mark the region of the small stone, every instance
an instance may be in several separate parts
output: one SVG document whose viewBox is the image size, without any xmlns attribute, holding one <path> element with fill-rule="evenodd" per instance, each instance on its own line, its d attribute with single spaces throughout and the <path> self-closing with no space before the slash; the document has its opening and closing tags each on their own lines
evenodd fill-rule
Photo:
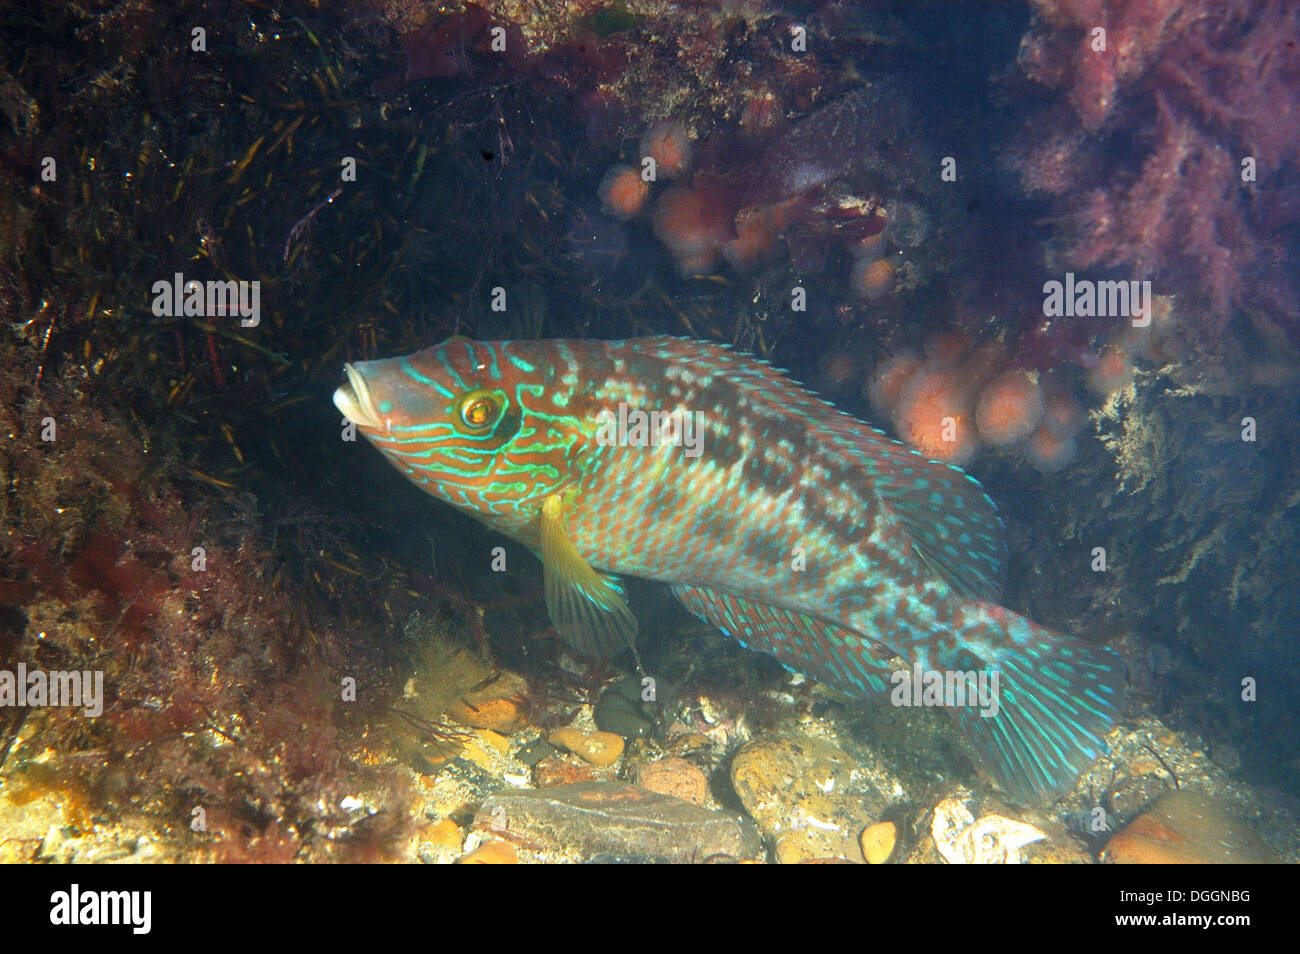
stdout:
<svg viewBox="0 0 1300 954">
<path fill-rule="evenodd" d="M 460 849 L 464 842 L 464 834 L 454 821 L 449 818 L 445 818 L 440 821 L 426 826 L 421 834 L 421 840 L 426 841 L 435 849 Z"/>
<path fill-rule="evenodd" d="M 463 701 L 453 704 L 448 710 L 447 715 L 457 722 L 470 727 L 489 729 L 509 734 L 524 724 L 523 710 L 516 701 L 508 699 L 490 699 L 475 703 L 471 706 Z"/>
<path fill-rule="evenodd" d="M 977 821 L 966 806 L 964 797 L 952 796 L 935 807 L 931 827 L 932 838 L 940 855 L 950 864 L 1022 864 L 1021 849 L 1028 844 L 1045 839 L 1046 834 L 1032 825 L 996 814 L 986 814 Z"/>
<path fill-rule="evenodd" d="M 489 741 L 481 738 L 477 734 L 464 743 L 460 752 L 460 757 L 495 777 L 499 774 L 501 763 L 500 753 Z M 496 733 L 487 733 L 493 735 Z"/>
<path fill-rule="evenodd" d="M 461 724 L 476 728 L 488 729 L 508 735 L 524 725 L 527 720 L 527 707 L 528 685 L 521 675 L 506 671 L 484 688 L 466 696 L 447 709 L 448 716 Z"/>
<path fill-rule="evenodd" d="M 540 790 L 501 791 L 486 799 L 476 815 L 476 827 L 499 825 L 526 844 L 535 845 L 548 860 L 587 860 L 607 854 L 623 857 L 648 856 L 678 863 L 704 861 L 721 857 L 736 859 L 755 857 L 761 847 L 757 833 L 746 820 L 722 811 L 708 809 L 617 781 L 575 784 Z"/>
<path fill-rule="evenodd" d="M 656 718 L 656 707 L 653 701 L 642 699 L 647 690 L 639 676 L 629 676 L 606 688 L 594 707 L 592 715 L 598 729 L 615 733 L 626 738 L 644 737 L 653 729 Z M 665 687 L 659 684 L 655 686 L 656 695 L 666 692 Z"/>
<path fill-rule="evenodd" d="M 539 789 L 580 782 L 596 781 L 601 778 L 591 766 L 576 763 L 554 756 L 550 756 L 539 761 L 533 768 L 533 778 Z"/>
<path fill-rule="evenodd" d="M 491 750 L 505 756 L 509 750 L 509 740 L 504 735 L 489 729 L 480 729 L 475 735 L 485 750 Z"/>
<path fill-rule="evenodd" d="M 588 732 L 570 728 L 555 730 L 547 737 L 550 743 L 571 752 L 591 764 L 601 767 L 609 766 L 616 762 L 622 754 L 624 747 L 623 738 L 613 733 L 600 731 Z"/>
<path fill-rule="evenodd" d="M 473 851 L 459 859 L 458 864 L 518 864 L 518 858 L 513 846 L 502 840 L 490 840 L 485 842 Z"/>
<path fill-rule="evenodd" d="M 862 852 L 865 859 L 869 864 L 885 864 L 892 854 L 897 841 L 897 827 L 893 822 L 884 821 L 867 826 L 862 832 L 859 839 Z"/>
<path fill-rule="evenodd" d="M 1111 838 L 1102 855 L 1102 862 L 1117 864 L 1192 864 L 1201 863 L 1264 864 L 1278 863 L 1278 859 L 1257 835 L 1239 819 L 1226 813 L 1203 795 L 1188 791 L 1175 791 L 1163 796 L 1147 811 L 1134 818 L 1126 827 Z"/>
<path fill-rule="evenodd" d="M 637 763 L 635 771 L 635 781 L 638 786 L 650 791 L 679 798 L 697 805 L 705 805 L 708 794 L 708 781 L 702 770 L 692 763 L 682 758 L 672 757 L 649 763 Z"/>
<path fill-rule="evenodd" d="M 556 754 L 557 749 L 541 738 L 536 738 L 516 750 L 514 757 L 517 761 L 526 766 L 532 767 L 545 758 Z"/>
</svg>

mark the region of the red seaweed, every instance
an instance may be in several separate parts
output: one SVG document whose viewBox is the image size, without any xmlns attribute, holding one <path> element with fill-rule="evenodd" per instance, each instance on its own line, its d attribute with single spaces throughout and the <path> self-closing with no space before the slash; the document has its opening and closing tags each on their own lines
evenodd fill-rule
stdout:
<svg viewBox="0 0 1300 954">
<path fill-rule="evenodd" d="M 1300 294 L 1284 263 L 1293 256 L 1300 230 L 1300 181 L 1295 172 L 1300 153 L 1300 63 L 1294 54 L 1300 37 L 1300 7 L 1275 0 L 1148 0 L 1036 0 L 1037 20 L 1022 44 L 1019 64 L 1029 78 L 1063 93 L 1063 101 L 1036 113 L 1005 156 L 1030 192 L 1053 196 L 1059 261 L 1064 268 L 1112 268 L 1159 282 L 1156 292 L 1187 291 L 1206 301 L 1211 330 L 1220 329 L 1237 307 L 1260 306 L 1300 339 Z"/>
</svg>

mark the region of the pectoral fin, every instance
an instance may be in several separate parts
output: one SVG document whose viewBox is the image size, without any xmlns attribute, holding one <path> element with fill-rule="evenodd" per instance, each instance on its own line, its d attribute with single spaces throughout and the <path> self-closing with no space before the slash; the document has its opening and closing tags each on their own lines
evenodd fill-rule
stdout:
<svg viewBox="0 0 1300 954">
<path fill-rule="evenodd" d="M 634 645 L 638 624 L 627 605 L 622 587 L 614 578 L 597 572 L 583 559 L 569 537 L 565 525 L 563 496 L 556 494 L 543 501 L 540 522 L 541 554 L 544 567 L 546 601 L 552 622 L 563 639 L 580 652 L 588 656 L 607 657 Z"/>
</svg>

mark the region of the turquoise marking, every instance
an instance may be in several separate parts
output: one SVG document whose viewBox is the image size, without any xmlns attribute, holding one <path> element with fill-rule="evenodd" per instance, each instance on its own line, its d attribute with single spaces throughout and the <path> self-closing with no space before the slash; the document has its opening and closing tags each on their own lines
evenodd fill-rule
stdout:
<svg viewBox="0 0 1300 954">
<path fill-rule="evenodd" d="M 532 373 L 536 370 L 535 366 L 521 357 L 506 350 L 505 356 L 515 368 L 525 373 Z"/>
<path fill-rule="evenodd" d="M 468 386 L 460 375 L 448 361 L 446 357 L 445 352 L 440 350 L 437 355 L 439 363 L 441 364 L 447 373 L 456 383 L 462 391 L 469 390 Z M 449 396 L 452 392 L 448 392 Z"/>
<path fill-rule="evenodd" d="M 454 393 L 436 381 L 422 374 L 410 363 L 409 359 L 404 357 L 401 361 L 400 366 L 404 374 L 416 381 L 447 397 L 453 397 Z"/>
</svg>

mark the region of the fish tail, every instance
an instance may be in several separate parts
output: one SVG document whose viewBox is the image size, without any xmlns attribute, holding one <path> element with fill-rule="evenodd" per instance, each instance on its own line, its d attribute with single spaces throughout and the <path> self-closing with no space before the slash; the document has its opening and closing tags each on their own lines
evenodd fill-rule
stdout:
<svg viewBox="0 0 1300 954">
<path fill-rule="evenodd" d="M 1066 637 L 1002 608 L 982 603 L 977 622 L 960 630 L 960 648 L 986 656 L 988 671 L 999 673 L 996 715 L 985 715 L 974 707 L 954 707 L 949 710 L 1001 787 L 1021 803 L 1047 803 L 1070 789 L 1078 777 L 1108 748 L 1104 738 L 1120 717 L 1124 694 L 1125 673 L 1122 656 L 1111 650 Z M 979 650 L 992 644 L 998 647 L 987 654 Z"/>
</svg>

